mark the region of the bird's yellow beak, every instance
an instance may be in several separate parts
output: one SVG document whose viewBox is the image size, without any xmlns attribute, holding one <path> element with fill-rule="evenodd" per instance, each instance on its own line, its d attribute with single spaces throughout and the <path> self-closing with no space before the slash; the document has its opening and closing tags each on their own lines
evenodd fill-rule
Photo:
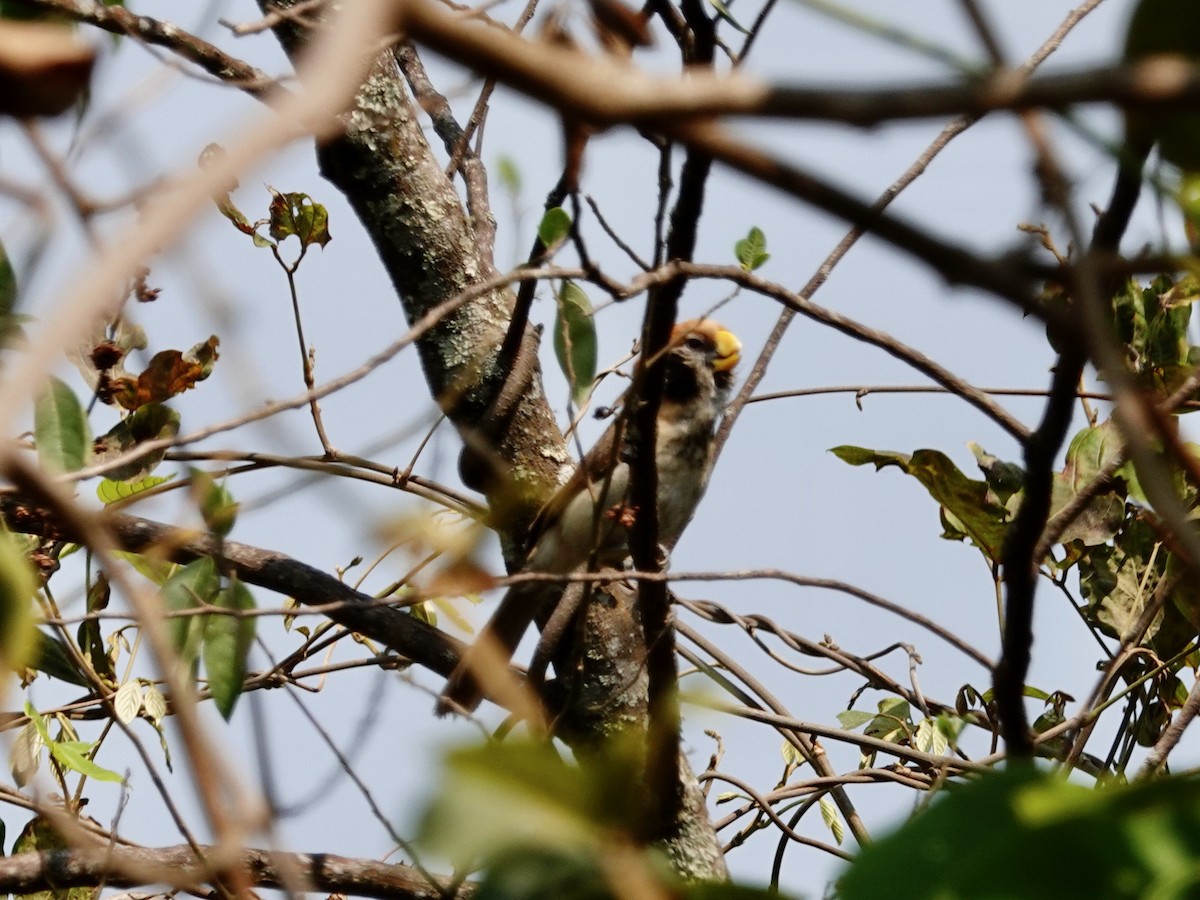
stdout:
<svg viewBox="0 0 1200 900">
<path fill-rule="evenodd" d="M 732 370 L 740 360 L 741 343 L 731 332 L 720 327 L 716 332 L 715 339 L 716 354 L 713 365 L 714 372 L 723 372 Z"/>
</svg>

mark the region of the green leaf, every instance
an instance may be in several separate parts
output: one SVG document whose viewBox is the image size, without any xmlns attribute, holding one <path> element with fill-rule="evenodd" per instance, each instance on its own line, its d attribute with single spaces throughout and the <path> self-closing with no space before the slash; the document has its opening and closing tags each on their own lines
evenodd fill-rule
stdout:
<svg viewBox="0 0 1200 900">
<path fill-rule="evenodd" d="M 219 211 L 226 218 L 241 232 L 252 236 L 257 246 L 274 246 L 274 242 L 258 234 L 256 227 L 234 203 L 228 193 L 214 197 L 215 202 Z"/>
<path fill-rule="evenodd" d="M 520 171 L 515 161 L 509 155 L 501 155 L 496 162 L 495 169 L 500 185 L 506 192 L 515 197 L 520 193 L 522 185 Z"/>
<path fill-rule="evenodd" d="M 258 233 L 258 229 L 264 222 L 251 222 L 234 203 L 230 195 L 239 186 L 236 178 L 232 180 L 214 193 L 213 199 L 220 213 L 241 232 L 251 236 L 256 246 L 263 247 L 272 247 L 276 244 Z M 208 169 L 220 161 L 227 153 L 220 144 L 210 143 L 204 147 L 198 159 L 198 164 L 201 169 Z"/>
<path fill-rule="evenodd" d="M 190 472 L 192 495 L 206 524 L 213 534 L 223 538 L 227 536 L 235 525 L 239 506 L 223 483 L 217 483 L 208 472 L 191 467 Z"/>
<path fill-rule="evenodd" d="M 73 740 L 65 740 L 55 741 L 51 739 L 45 719 L 32 705 L 28 700 L 24 702 L 24 712 L 31 721 L 42 743 L 50 752 L 55 761 L 62 767 L 99 780 L 120 782 L 122 777 L 97 765 L 86 756 L 94 749 L 96 744 Z"/>
<path fill-rule="evenodd" d="M 1066 465 L 1062 473 L 1055 473 L 1051 501 L 1051 517 L 1055 515 L 1075 499 L 1076 495 L 1094 480 L 1099 471 L 1118 458 L 1124 444 L 1111 420 L 1098 426 L 1085 428 L 1076 434 L 1068 448 Z M 1126 508 L 1124 496 L 1115 489 L 1110 489 L 1095 496 L 1058 539 L 1064 545 L 1076 541 L 1085 546 L 1099 546 L 1112 539 L 1125 520 Z"/>
<path fill-rule="evenodd" d="M 751 33 L 734 18 L 723 0 L 709 0 L 721 19 L 725 21 L 738 31 L 745 35 L 749 35 Z"/>
<path fill-rule="evenodd" d="M 25 714 L 34 726 L 40 738 L 44 744 L 49 744 L 51 741 L 46 723 L 44 718 L 32 705 L 29 700 L 25 700 L 23 706 L 23 710 Z"/>
<path fill-rule="evenodd" d="M 1164 276 L 1156 279 L 1142 291 L 1147 323 L 1145 363 L 1169 391 L 1172 386 L 1170 376 L 1172 369 L 1188 366 L 1190 348 L 1188 328 L 1194 303 L 1198 300 L 1197 285 L 1195 279 L 1183 278 L 1176 281 Z"/>
<path fill-rule="evenodd" d="M 1092 482 L 1100 471 L 1120 458 L 1123 451 L 1123 441 L 1119 432 L 1110 419 L 1097 426 L 1084 428 L 1073 437 L 1068 447 L 1063 475 L 1072 493 L 1077 493 Z"/>
<path fill-rule="evenodd" d="M 1041 689 L 1028 684 L 1023 687 L 1022 692 L 1023 696 L 1045 701 L 1049 701 L 1052 695 Z M 984 704 L 990 704 L 993 699 L 993 689 L 989 688 L 982 693 L 981 699 Z"/>
<path fill-rule="evenodd" d="M 1188 172 L 1183 175 L 1176 199 L 1181 211 L 1188 240 L 1194 252 L 1200 245 L 1200 173 Z"/>
<path fill-rule="evenodd" d="M 90 687 L 91 683 L 83 672 L 79 670 L 62 641 L 39 630 L 35 629 L 37 637 L 36 658 L 30 663 L 33 668 L 62 681 L 84 687 Z"/>
<path fill-rule="evenodd" d="M 1197 884 L 1196 858 L 1200 857 L 1200 781 L 1194 776 L 1175 776 L 1129 786 L 1113 786 L 1098 791 L 1037 771 L 1031 766 L 1014 766 L 1004 771 L 985 775 L 964 786 L 953 785 L 901 829 L 864 847 L 839 884 L 841 900 L 875 900 L 883 896 L 901 896 L 884 886 L 895 885 L 899 873 L 920 872 L 921 878 L 905 878 L 902 895 L 908 900 L 980 897 L 1060 900 L 1068 884 L 1070 896 L 1119 900 L 1152 897 L 1194 897 Z"/>
<path fill-rule="evenodd" d="M 46 388 L 37 399 L 34 412 L 34 433 L 39 459 L 48 470 L 56 472 L 72 472 L 82 468 L 88 459 L 90 434 L 86 415 L 82 406 L 70 387 L 57 378 L 51 378 Z"/>
<path fill-rule="evenodd" d="M 437 627 L 438 623 L 437 607 L 435 601 L 422 601 L 424 602 L 415 603 L 407 608 L 408 614 L 414 618 L 427 624 Z"/>
<path fill-rule="evenodd" d="M 323 247 L 332 239 L 328 230 L 328 213 L 324 206 L 313 201 L 308 194 L 300 192 L 282 193 L 269 187 L 272 197 L 269 209 L 269 235 L 280 242 L 289 236 L 296 236 L 304 249 L 315 244 Z"/>
<path fill-rule="evenodd" d="M 47 746 L 52 756 L 62 767 L 98 781 L 113 782 L 120 783 L 123 779 L 119 774 L 98 765 L 88 756 L 94 749 L 96 744 L 80 741 L 50 742 Z"/>
<path fill-rule="evenodd" d="M 766 240 L 764 233 L 757 227 L 752 227 L 746 237 L 736 242 L 734 248 L 735 256 L 742 268 L 747 272 L 751 272 L 759 268 L 769 260 L 770 254 L 765 252 Z"/>
<path fill-rule="evenodd" d="M 0 530 L 0 666 L 0 670 L 18 671 L 36 659 L 40 640 L 33 613 L 33 601 L 37 586 L 31 565 L 9 532 Z"/>
<path fill-rule="evenodd" d="M 3 242 L 0 240 L 0 320 L 7 319 L 15 312 L 18 293 L 17 279 Z"/>
<path fill-rule="evenodd" d="M 781 751 L 785 764 L 790 771 L 805 764 L 805 760 L 795 746 L 790 741 L 784 740 L 781 743 Z"/>
<path fill-rule="evenodd" d="M 924 718 L 917 725 L 913 741 L 914 746 L 923 752 L 939 755 L 944 755 L 949 747 L 949 741 L 945 732 L 940 726 L 938 719 Z"/>
<path fill-rule="evenodd" d="M 1017 464 L 1000 460 L 986 451 L 975 442 L 968 442 L 968 447 L 976 457 L 977 465 L 984 474 L 990 493 L 989 498 L 998 505 L 1008 508 L 1010 499 L 1022 490 L 1025 473 L 1023 467 Z"/>
<path fill-rule="evenodd" d="M 906 742 L 912 725 L 910 718 L 911 710 L 907 701 L 896 697 L 889 697 L 880 701 L 878 705 L 879 712 L 864 730 L 864 734 L 882 740 L 894 742 Z"/>
<path fill-rule="evenodd" d="M 89 660 L 93 669 L 97 675 L 111 683 L 118 681 L 114 667 L 115 657 L 109 655 L 99 622 L 96 618 L 89 618 L 81 622 L 77 631 L 77 644 L 84 657 Z M 106 577 L 101 572 L 88 589 L 86 600 L 88 613 L 95 613 L 107 608 L 111 595 L 111 590 Z"/>
<path fill-rule="evenodd" d="M 855 466 L 874 464 L 877 471 L 888 466 L 895 466 L 918 480 L 941 506 L 946 530 L 943 536 L 949 539 L 970 539 L 992 563 L 1000 560 L 1009 520 L 1009 512 L 994 500 L 987 483 L 968 479 L 947 456 L 939 451 L 926 449 L 917 450 L 910 456 L 890 451 L 877 451 L 851 446 L 841 446 L 830 449 L 837 457 Z"/>
<path fill-rule="evenodd" d="M 121 551 L 114 551 L 114 555 L 128 562 L 132 568 L 148 580 L 159 586 L 163 586 L 170 576 L 179 570 L 180 566 L 152 555 L 132 553 Z"/>
<path fill-rule="evenodd" d="M 572 400 L 579 406 L 585 401 L 591 389 L 596 372 L 598 353 L 598 342 L 592 308 L 587 296 L 574 282 L 564 281 L 558 297 L 558 305 L 553 336 L 555 352 L 560 366 L 571 388 Z"/>
<path fill-rule="evenodd" d="M 842 445 L 829 449 L 831 453 L 850 465 L 859 466 L 870 464 L 874 464 L 877 471 L 888 465 L 895 465 L 905 470 L 911 459 L 910 455 L 889 451 L 878 451 L 847 445 Z"/>
<path fill-rule="evenodd" d="M 29 852 L 42 852 L 66 848 L 68 844 L 53 828 L 49 820 L 41 816 L 37 816 L 30 820 L 16 838 L 12 850 L 13 854 Z"/>
<path fill-rule="evenodd" d="M 1140 0 L 1134 11 L 1126 36 L 1124 58 L 1127 62 L 1135 62 L 1148 56 L 1159 54 L 1179 55 L 1192 62 L 1200 60 L 1200 42 L 1197 38 L 1195 5 L 1187 0 Z M 1186 171 L 1200 171 L 1200 115 L 1193 111 L 1175 110 L 1138 111 L 1135 106 L 1126 112 L 1126 130 L 1132 136 L 1144 135 L 1157 140 L 1162 158 Z"/>
<path fill-rule="evenodd" d="M 175 475 L 166 476 L 157 476 L 151 475 L 134 482 L 116 481 L 105 479 L 101 481 L 96 490 L 98 498 L 106 505 L 129 499 L 150 489 L 173 480 Z"/>
<path fill-rule="evenodd" d="M 1143 287 L 1133 281 L 1127 282 L 1113 297 L 1114 324 L 1119 338 L 1126 346 L 1127 368 L 1139 375 L 1142 384 L 1164 397 L 1179 386 L 1190 373 L 1195 352 L 1187 336 L 1193 303 L 1200 298 L 1200 282 L 1190 275 L 1177 280 L 1162 274 Z"/>
<path fill-rule="evenodd" d="M 247 657 L 255 634 L 255 618 L 251 616 L 224 615 L 215 613 L 207 616 L 204 637 L 204 662 L 209 688 L 217 708 L 225 719 L 229 719 L 240 695 L 245 677 Z M 243 583 L 235 579 L 216 597 L 215 606 L 235 613 L 253 610 L 255 606 L 253 595 Z"/>
<path fill-rule="evenodd" d="M 195 381 L 200 381 L 209 377 L 213 370 L 215 363 L 219 358 L 219 337 L 211 334 L 209 338 L 192 346 L 183 356 L 183 360 L 197 368 L 199 373 L 195 375 Z"/>
<path fill-rule="evenodd" d="M 16 313 L 19 293 L 17 278 L 4 244 L 0 240 L 0 350 L 26 339 L 23 326 L 33 320 L 32 316 Z"/>
<path fill-rule="evenodd" d="M 538 236 L 545 248 L 552 248 L 569 236 L 571 227 L 571 218 L 565 209 L 557 206 L 546 211 L 538 227 Z"/>
<path fill-rule="evenodd" d="M 1143 353 L 1147 325 L 1141 290 L 1135 281 L 1130 280 L 1126 282 L 1113 298 L 1114 323 L 1119 340 L 1126 345 L 1131 369 L 1136 372 L 1140 370 L 1140 363 Z"/>
<path fill-rule="evenodd" d="M 124 454 L 143 443 L 174 438 L 180 430 L 180 417 L 178 412 L 160 402 L 152 402 L 141 406 L 125 417 L 104 435 L 96 440 L 93 448 L 96 463 L 101 463 Z M 124 465 L 110 470 L 106 477 L 118 482 L 144 479 L 164 460 L 168 447 L 163 447 Z"/>
<path fill-rule="evenodd" d="M 836 718 L 844 729 L 851 730 L 859 727 L 869 721 L 875 718 L 875 714 L 869 712 L 858 710 L 845 710 L 837 714 Z"/>
<path fill-rule="evenodd" d="M 1132 522 L 1114 545 L 1094 547 L 1078 564 L 1080 592 L 1088 602 L 1087 617 L 1111 636 L 1120 637 L 1138 620 L 1157 587 L 1165 570 L 1165 559 L 1158 560 L 1157 538 L 1145 523 L 1139 520 Z M 1161 612 L 1150 626 L 1145 639 L 1153 638 L 1161 621 Z M 1157 559 L 1154 568 L 1150 569 L 1151 558 Z"/>
<path fill-rule="evenodd" d="M 640 741 L 619 739 L 578 766 L 567 764 L 549 743 L 509 740 L 501 744 L 467 747 L 450 752 L 445 759 L 443 780 L 419 828 L 421 840 L 435 851 L 459 860 L 485 860 L 535 847 L 540 851 L 579 854 L 598 853 L 610 843 L 613 834 L 636 827 L 643 805 L 639 794 L 628 787 L 638 782 L 643 749 Z"/>
<path fill-rule="evenodd" d="M 191 610 L 213 602 L 220 589 L 220 578 L 214 561 L 208 557 L 195 561 L 179 569 L 166 580 L 162 588 L 163 605 L 169 613 Z M 204 635 L 204 616 L 193 615 L 169 618 L 168 623 L 174 648 L 185 665 L 190 666 L 197 660 Z"/>
</svg>

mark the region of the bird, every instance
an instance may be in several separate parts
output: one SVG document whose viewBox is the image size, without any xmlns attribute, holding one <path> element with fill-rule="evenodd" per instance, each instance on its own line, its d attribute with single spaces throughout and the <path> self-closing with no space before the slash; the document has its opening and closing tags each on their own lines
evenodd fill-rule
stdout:
<svg viewBox="0 0 1200 900">
<path fill-rule="evenodd" d="M 656 420 L 656 442 L 658 543 L 671 548 L 691 519 L 706 489 L 713 461 L 715 428 L 729 397 L 741 351 L 739 339 L 720 325 L 707 318 L 686 320 L 675 325 L 663 357 L 664 389 Z M 627 502 L 631 476 L 625 416 L 618 415 L 571 475 L 542 508 L 530 526 L 529 550 L 520 571 L 563 575 L 582 569 L 621 568 L 629 555 L 628 533 L 637 513 Z M 510 587 L 496 612 L 463 657 L 439 697 L 438 712 L 474 712 L 484 697 L 478 669 L 508 662 L 528 627 L 563 586 L 544 582 L 526 582 Z"/>
</svg>

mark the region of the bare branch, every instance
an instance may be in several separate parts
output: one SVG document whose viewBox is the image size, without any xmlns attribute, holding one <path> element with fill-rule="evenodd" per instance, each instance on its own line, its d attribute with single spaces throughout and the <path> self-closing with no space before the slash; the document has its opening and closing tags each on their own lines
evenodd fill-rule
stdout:
<svg viewBox="0 0 1200 900">
<path fill-rule="evenodd" d="M 282 89 L 276 80 L 264 72 L 226 53 L 219 48 L 171 23 L 136 14 L 120 5 L 109 5 L 91 0 L 16 0 L 18 5 L 71 18 L 119 35 L 124 35 L 151 45 L 164 47 L 193 63 L 213 77 L 238 87 L 252 96 L 262 99 L 269 92 Z"/>
<path fill-rule="evenodd" d="M 248 849 L 230 853 L 215 847 L 204 847 L 209 865 L 199 863 L 191 847 L 180 845 L 160 848 L 142 848 L 106 846 L 18 854 L 0 859 L 0 891 L 22 894 L 76 887 L 139 887 L 163 884 L 182 890 L 195 890 L 199 885 L 218 882 L 221 872 L 240 871 L 251 885 L 262 888 L 294 888 L 296 875 L 307 884 L 307 889 L 388 900 L 440 900 L 449 896 L 470 896 L 474 889 L 465 885 L 456 893 L 450 880 L 431 885 L 428 879 L 409 866 L 321 853 L 308 854 Z"/>
<path fill-rule="evenodd" d="M 1021 69 L 969 81 L 912 84 L 898 88 L 852 90 L 770 85 L 752 76 L 697 72 L 684 79 L 647 75 L 613 57 L 598 57 L 546 42 L 537 43 L 456 13 L 432 0 L 405 0 L 402 26 L 410 37 L 467 66 L 591 124 L 603 126 L 625 123 L 657 128 L 666 122 L 726 115 L 828 120 L 867 126 L 899 119 L 942 117 L 1044 107 L 1055 109 L 1082 103 L 1105 103 L 1143 108 L 1190 108 L 1200 103 L 1200 68 L 1177 58 L 1153 58 L 1134 65 L 1098 67 L 1032 79 Z"/>
</svg>

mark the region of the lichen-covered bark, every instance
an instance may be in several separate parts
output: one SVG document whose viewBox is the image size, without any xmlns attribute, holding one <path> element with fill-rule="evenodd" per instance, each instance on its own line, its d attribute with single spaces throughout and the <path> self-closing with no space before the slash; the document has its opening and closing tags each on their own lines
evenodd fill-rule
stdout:
<svg viewBox="0 0 1200 900">
<path fill-rule="evenodd" d="M 564 712 L 556 724 L 556 732 L 577 754 L 586 755 L 593 747 L 602 747 L 609 739 L 632 732 L 648 735 L 648 676 L 640 610 L 636 591 L 629 585 L 617 583 L 593 588 L 587 605 L 583 630 L 588 638 L 573 650 L 573 659 L 560 659 L 558 687 Z M 670 859 L 676 872 L 688 880 L 725 880 L 728 876 L 725 860 L 707 813 L 706 799 L 686 757 L 680 755 L 679 774 L 682 802 L 673 822 L 663 824 L 656 843 Z M 570 590 L 585 588 L 576 584 Z"/>
<path fill-rule="evenodd" d="M 382 56 L 357 95 L 355 109 L 346 116 L 345 134 L 317 148 L 323 173 L 346 193 L 372 238 L 411 321 L 417 319 L 475 283 L 496 274 L 489 260 L 482 258 L 458 196 L 424 138 L 416 113 L 390 56 Z M 498 524 L 521 528 L 559 479 L 569 459 L 551 411 L 542 394 L 536 363 L 536 340 L 531 333 L 524 336 L 527 371 L 498 371 L 496 367 L 511 315 L 513 296 L 509 290 L 496 290 L 453 311 L 418 346 L 432 393 L 471 446 L 485 445 L 499 463 L 504 477 L 474 479 L 488 494 L 493 509 L 507 512 Z M 504 387 L 513 377 L 521 381 L 511 404 L 496 404 Z"/>
</svg>

